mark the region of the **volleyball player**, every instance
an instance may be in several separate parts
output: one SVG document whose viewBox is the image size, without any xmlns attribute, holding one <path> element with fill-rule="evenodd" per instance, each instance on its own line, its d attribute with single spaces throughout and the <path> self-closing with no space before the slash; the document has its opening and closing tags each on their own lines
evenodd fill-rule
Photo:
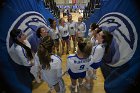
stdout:
<svg viewBox="0 0 140 93">
<path fill-rule="evenodd" d="M 76 35 L 77 39 L 78 42 L 80 38 L 84 38 L 86 30 L 86 25 L 83 21 L 83 17 L 81 15 L 79 18 L 78 16 L 78 21 L 76 25 L 77 29 Z"/>
<path fill-rule="evenodd" d="M 36 59 L 40 59 L 38 61 L 40 62 L 37 62 L 41 64 L 40 75 L 41 79 L 42 79 L 47 83 L 50 88 L 54 88 L 56 92 L 57 93 L 64 93 L 65 89 L 65 87 L 62 77 L 62 61 L 60 57 L 55 54 L 53 54 L 53 47 L 54 43 L 52 39 L 48 36 L 44 38 L 43 39 L 43 40 L 40 45 L 37 53 Z"/>
<path fill-rule="evenodd" d="M 69 36 L 68 25 L 66 24 L 64 19 L 62 18 L 60 18 L 59 23 L 59 29 L 62 39 L 62 54 L 64 54 L 64 50 L 65 44 L 66 42 L 66 54 L 69 54 L 69 42 L 70 44 L 69 40 Z"/>
<path fill-rule="evenodd" d="M 67 19 L 68 21 L 67 24 L 68 24 L 68 30 L 70 34 L 70 41 L 72 39 L 73 42 L 73 52 L 75 51 L 75 47 L 76 47 L 76 22 L 74 20 L 72 20 L 72 15 L 70 14 L 68 15 L 68 19 Z M 71 49 L 71 46 L 69 45 L 70 47 L 69 47 Z M 70 44 L 70 43 L 69 43 Z"/>
<path fill-rule="evenodd" d="M 94 45 L 96 46 L 93 46 L 92 50 L 91 55 L 90 67 L 93 69 L 96 69 L 100 67 L 102 63 L 102 59 L 104 55 L 105 52 L 106 54 L 109 50 L 109 47 L 112 41 L 113 35 L 111 34 L 107 31 L 102 31 L 98 33 L 96 37 L 97 42 L 98 40 L 98 44 Z M 91 76 L 93 76 L 92 73 L 93 72 L 89 73 L 88 72 L 89 76 L 88 74 L 86 78 L 86 84 L 87 82 L 86 87 L 88 89 L 90 89 L 91 88 L 90 81 Z"/>
<path fill-rule="evenodd" d="M 10 32 L 10 36 L 11 38 L 13 43 L 9 51 L 9 53 L 11 57 L 15 63 L 12 63 L 12 65 L 13 65 L 17 75 L 17 77 L 21 83 L 30 88 L 31 88 L 32 80 L 32 74 L 30 72 L 30 67 L 34 64 L 32 51 L 31 50 L 31 46 L 27 39 L 27 37 L 22 30 L 18 29 L 14 29 Z"/>
<path fill-rule="evenodd" d="M 89 63 L 91 58 L 90 58 L 92 47 L 91 43 L 84 40 L 79 42 L 78 43 L 78 48 L 76 54 L 72 54 L 68 56 L 67 61 L 67 70 L 69 74 L 71 79 L 71 84 L 72 82 L 71 86 L 72 90 L 73 91 L 77 92 L 77 87 L 78 83 L 77 85 L 77 79 L 80 87 L 83 83 L 83 79 L 85 78 L 87 69 L 89 67 Z"/>
<path fill-rule="evenodd" d="M 51 37 L 54 41 L 53 51 L 55 54 L 55 49 L 56 49 L 58 56 L 59 54 L 59 47 L 60 43 L 59 42 L 60 34 L 58 28 L 56 24 L 56 21 L 50 18 L 48 19 L 50 23 L 50 33 Z"/>
</svg>

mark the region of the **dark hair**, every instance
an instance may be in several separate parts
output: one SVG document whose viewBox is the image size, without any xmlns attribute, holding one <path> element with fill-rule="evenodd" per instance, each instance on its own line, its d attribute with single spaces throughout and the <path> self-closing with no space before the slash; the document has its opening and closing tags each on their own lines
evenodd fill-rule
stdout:
<svg viewBox="0 0 140 93">
<path fill-rule="evenodd" d="M 92 29 L 90 30 L 94 30 L 100 26 L 95 23 L 92 23 L 91 26 Z"/>
<path fill-rule="evenodd" d="M 70 14 L 67 15 L 68 19 L 67 17 L 68 23 L 70 21 L 69 18 L 69 16 L 73 16 Z"/>
<path fill-rule="evenodd" d="M 31 49 L 24 44 L 18 41 L 17 38 L 21 33 L 22 31 L 19 29 L 13 29 L 10 33 L 10 35 L 13 41 L 14 42 L 24 48 L 26 52 L 27 56 L 28 59 L 31 60 L 33 59 L 33 55 L 32 54 Z"/>
<path fill-rule="evenodd" d="M 47 69 L 50 69 L 50 65 L 52 52 L 52 48 L 54 44 L 53 41 L 50 36 L 45 36 L 47 37 L 44 37 L 39 46 L 38 50 L 37 54 L 38 53 L 39 60 L 40 62 L 44 68 L 42 69 L 46 68 L 47 65 Z"/>
<path fill-rule="evenodd" d="M 104 30 L 102 31 L 104 35 L 101 37 L 104 39 L 103 42 L 104 43 L 106 48 L 105 47 L 105 52 L 106 54 L 109 50 L 110 44 L 112 43 L 113 35 L 109 32 Z"/>
<path fill-rule="evenodd" d="M 97 33 L 101 32 L 103 30 L 99 27 L 97 27 Z"/>
<path fill-rule="evenodd" d="M 50 24 L 50 27 L 53 27 L 53 22 L 56 21 L 50 18 L 48 20 Z"/>
<path fill-rule="evenodd" d="M 61 24 L 61 23 L 63 19 L 64 18 L 60 18 L 59 20 L 59 24 Z"/>
<path fill-rule="evenodd" d="M 95 37 L 96 39 L 97 34 L 102 31 L 102 29 L 98 27 L 97 26 L 96 30 L 93 30 L 96 32 Z"/>
<path fill-rule="evenodd" d="M 37 37 L 40 38 L 41 37 L 41 33 L 40 35 L 41 31 L 41 28 L 45 28 L 43 27 L 39 27 L 36 32 Z"/>
<path fill-rule="evenodd" d="M 92 44 L 90 43 L 91 42 L 86 39 L 81 40 L 83 39 L 81 39 L 79 43 L 78 41 L 78 47 L 81 52 L 82 52 L 84 57 L 89 57 L 91 54 L 92 48 Z"/>
</svg>

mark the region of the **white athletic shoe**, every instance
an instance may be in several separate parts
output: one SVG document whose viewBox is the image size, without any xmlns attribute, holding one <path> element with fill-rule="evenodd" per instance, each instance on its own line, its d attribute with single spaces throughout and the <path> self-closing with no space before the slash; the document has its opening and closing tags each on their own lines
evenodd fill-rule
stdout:
<svg viewBox="0 0 140 93">
<path fill-rule="evenodd" d="M 79 84 L 80 89 L 82 86 L 83 88 L 83 83 L 81 84 Z"/>
<path fill-rule="evenodd" d="M 75 93 L 79 92 L 78 91 L 78 87 L 76 86 L 71 85 L 71 91 Z"/>
<path fill-rule="evenodd" d="M 91 89 L 91 85 L 89 84 L 84 84 L 84 87 L 89 90 Z"/>
</svg>

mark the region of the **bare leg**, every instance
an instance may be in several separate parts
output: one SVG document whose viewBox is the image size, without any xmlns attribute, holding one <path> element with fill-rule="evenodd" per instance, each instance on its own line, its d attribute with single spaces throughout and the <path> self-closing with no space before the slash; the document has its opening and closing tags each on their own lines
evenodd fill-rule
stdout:
<svg viewBox="0 0 140 93">
<path fill-rule="evenodd" d="M 62 40 L 62 56 L 64 54 L 64 50 L 65 44 L 64 40 Z"/>
<path fill-rule="evenodd" d="M 69 39 L 69 52 L 71 49 L 71 40 L 72 36 L 70 36 Z"/>
<path fill-rule="evenodd" d="M 60 41 L 56 42 L 56 47 L 55 45 L 57 52 L 57 56 L 59 53 L 59 42 Z"/>
<path fill-rule="evenodd" d="M 96 73 L 96 69 L 93 69 L 93 76 L 92 76 L 95 81 L 97 78 Z"/>
<path fill-rule="evenodd" d="M 77 88 L 77 80 L 71 78 L 71 83 L 72 83 L 71 87 L 72 91 L 77 92 L 78 91 Z"/>
<path fill-rule="evenodd" d="M 70 48 L 69 43 L 70 43 L 69 38 L 67 41 L 66 39 L 67 50 L 67 54 L 69 54 L 69 46 Z"/>
<path fill-rule="evenodd" d="M 55 55 L 55 46 L 53 46 L 53 52 Z"/>
<path fill-rule="evenodd" d="M 76 39 L 75 35 L 72 35 L 73 45 L 73 53 L 74 53 L 76 45 Z"/>
<path fill-rule="evenodd" d="M 90 85 L 91 81 L 91 77 L 93 74 L 92 69 L 87 71 L 85 80 L 86 80 L 85 86 L 87 89 L 91 89 L 91 83 Z"/>
<path fill-rule="evenodd" d="M 82 86 L 83 84 L 83 78 L 79 78 L 78 80 L 79 86 Z"/>
</svg>

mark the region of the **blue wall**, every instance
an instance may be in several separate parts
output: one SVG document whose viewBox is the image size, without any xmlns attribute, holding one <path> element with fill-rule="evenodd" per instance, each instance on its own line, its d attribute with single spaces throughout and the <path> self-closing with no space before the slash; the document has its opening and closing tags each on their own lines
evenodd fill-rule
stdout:
<svg viewBox="0 0 140 93">
<path fill-rule="evenodd" d="M 16 65 L 18 64 L 14 64 L 13 60 L 10 57 L 7 50 L 10 46 L 10 38 L 8 35 L 11 29 L 14 28 L 19 28 L 25 31 L 26 31 L 28 27 L 28 31 L 30 30 L 27 24 L 24 24 L 24 21 L 38 21 L 38 24 L 33 24 L 36 25 L 42 24 L 47 25 L 47 19 L 49 18 L 53 18 L 53 15 L 47 10 L 45 8 L 44 4 L 42 0 L 4 0 L 4 4 L 3 7 L 0 7 L 0 18 L 1 22 L 0 27 L 0 74 L 1 72 L 0 79 L 0 87 L 7 91 L 6 93 L 30 93 L 32 92 L 31 87 L 31 82 L 32 82 L 30 78 L 29 79 L 27 73 L 25 73 L 24 77 L 19 76 L 23 73 L 18 73 L 17 69 L 13 68 L 13 66 L 18 67 L 19 67 L 18 70 L 22 69 L 23 68 Z M 1 93 L 1 88 L 0 91 Z M 19 79 L 20 77 L 20 81 Z M 32 18 L 29 18 L 30 17 Z M 30 19 L 27 19 L 28 18 Z M 24 83 L 21 83 L 22 82 Z"/>
<path fill-rule="evenodd" d="M 139 86 L 140 82 L 140 79 L 138 79 L 140 76 L 140 61 L 139 63 L 140 57 L 139 55 L 140 51 L 140 38 L 139 40 L 140 33 L 140 29 L 139 25 L 140 19 L 140 12 L 138 8 L 139 3 L 134 0 L 109 0 L 104 3 L 102 2 L 103 4 L 100 9 L 95 11 L 87 21 L 85 21 L 89 29 L 89 25 L 93 22 L 97 22 L 100 26 L 106 26 L 110 32 L 113 34 L 114 40 L 113 39 L 114 44 L 110 47 L 111 53 L 106 56 L 107 58 L 104 57 L 103 63 L 101 67 L 105 78 L 105 89 L 107 93 L 135 93 L 136 89 L 140 92 Z"/>
</svg>

